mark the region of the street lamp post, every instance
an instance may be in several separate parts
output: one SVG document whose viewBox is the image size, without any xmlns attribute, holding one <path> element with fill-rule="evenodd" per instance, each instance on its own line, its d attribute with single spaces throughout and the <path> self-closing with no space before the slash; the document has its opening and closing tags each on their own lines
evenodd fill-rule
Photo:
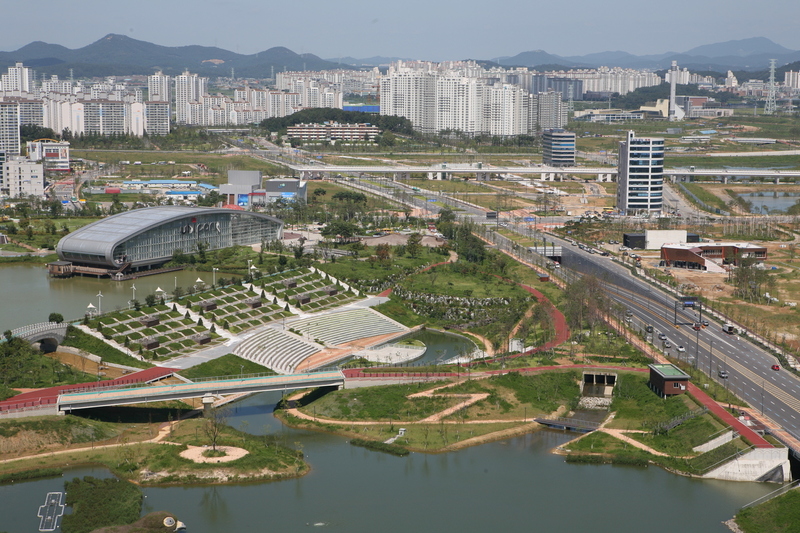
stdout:
<svg viewBox="0 0 800 533">
<path fill-rule="evenodd" d="M 102 308 L 101 303 L 103 296 L 101 291 L 99 291 L 97 296 L 98 298 L 98 315 L 102 315 Z"/>
<path fill-rule="evenodd" d="M 135 297 L 136 289 L 135 284 L 133 284 L 131 288 L 132 288 L 132 300 L 134 300 L 137 298 Z"/>
<path fill-rule="evenodd" d="M 220 270 L 216 267 L 212 267 L 212 277 L 213 275 L 212 284 L 212 288 L 215 288 L 216 282 L 216 271 Z"/>
</svg>

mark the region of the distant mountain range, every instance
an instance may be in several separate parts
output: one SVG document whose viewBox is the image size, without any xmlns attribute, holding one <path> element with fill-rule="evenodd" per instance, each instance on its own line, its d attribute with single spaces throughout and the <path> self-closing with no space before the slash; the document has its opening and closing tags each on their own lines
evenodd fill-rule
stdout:
<svg viewBox="0 0 800 533">
<path fill-rule="evenodd" d="M 116 34 L 110 34 L 95 42 L 77 49 L 36 41 L 12 52 L 0 52 L 0 70 L 20 61 L 46 75 L 57 74 L 65 78 L 71 69 L 76 77 L 88 76 L 150 74 L 158 68 L 171 75 L 178 74 L 185 70 L 208 76 L 230 76 L 232 68 L 236 77 L 267 78 L 274 72 L 286 70 L 325 70 L 353 66 L 360 67 L 383 66 L 402 58 L 377 56 L 361 59 L 351 57 L 335 58 L 326 60 L 312 54 L 298 54 L 284 47 L 275 47 L 255 54 L 245 55 L 214 47 L 196 46 L 166 47 Z M 559 56 L 540 50 L 523 52 L 514 56 L 480 60 L 480 64 L 491 65 L 557 68 L 592 68 L 602 66 L 661 70 L 669 67 L 672 60 L 677 60 L 679 65 L 694 71 L 714 71 L 723 73 L 728 70 L 762 72 L 767 68 L 769 59 L 776 58 L 778 66 L 800 61 L 800 51 L 790 50 L 762 36 L 700 46 L 681 53 L 667 52 L 662 54 L 637 56 L 624 51 L 609 51 L 577 56 Z"/>
<path fill-rule="evenodd" d="M 0 52 L 0 65 L 3 69 L 20 61 L 40 72 L 67 76 L 72 68 L 74 76 L 93 76 L 139 74 L 151 74 L 158 68 L 171 75 L 178 74 L 187 69 L 195 73 L 212 76 L 230 76 L 232 67 L 236 77 L 269 77 L 273 71 L 313 69 L 318 70 L 338 68 L 338 64 L 324 60 L 312 54 L 298 54 L 284 47 L 276 47 L 251 55 L 245 55 L 214 47 L 196 46 L 166 47 L 135 39 L 122 35 L 110 34 L 89 45 L 76 49 L 69 49 L 64 46 L 37 41 L 11 52 Z"/>
<path fill-rule="evenodd" d="M 800 51 L 790 50 L 763 37 L 756 37 L 700 46 L 684 52 L 667 52 L 662 54 L 637 56 L 623 51 L 609 51 L 589 54 L 581 56 L 562 56 L 551 54 L 543 50 L 526 51 L 510 57 L 492 58 L 493 62 L 503 66 L 518 66 L 531 67 L 546 66 L 550 68 L 558 66 L 565 68 L 593 68 L 601 66 L 661 70 L 669 68 L 672 60 L 677 60 L 680 67 L 685 67 L 695 71 L 715 71 L 724 73 L 728 70 L 740 71 L 744 70 L 761 71 L 768 67 L 769 59 L 776 59 L 779 66 L 800 60 Z M 355 65 L 385 65 L 400 58 L 375 57 L 364 59 L 348 57 L 342 61 Z"/>
</svg>

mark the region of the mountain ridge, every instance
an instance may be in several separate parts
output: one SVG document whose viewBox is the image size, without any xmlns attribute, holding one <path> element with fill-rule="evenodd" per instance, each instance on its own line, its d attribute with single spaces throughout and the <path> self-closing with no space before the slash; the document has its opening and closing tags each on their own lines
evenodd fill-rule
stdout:
<svg viewBox="0 0 800 533">
<path fill-rule="evenodd" d="M 196 45 L 170 47 L 139 40 L 123 35 L 111 33 L 83 47 L 72 49 L 56 44 L 34 41 L 14 51 L 0 53 L 0 69 L 20 61 L 42 73 L 66 76 L 72 69 L 75 76 L 147 74 L 159 69 L 168 74 L 178 74 L 186 70 L 202 75 L 213 76 L 229 76 L 232 68 L 237 77 L 270 77 L 272 73 L 284 70 L 325 70 L 357 66 L 362 68 L 385 65 L 402 58 L 378 56 L 360 59 L 354 57 L 323 59 L 313 54 L 298 54 L 284 46 L 275 46 L 253 54 L 241 54 L 220 48 Z M 790 50 L 762 36 L 697 46 L 684 52 L 669 52 L 639 56 L 622 50 L 598 52 L 581 55 L 562 56 L 538 49 L 521 52 L 516 55 L 483 60 L 479 62 L 509 67 L 536 67 L 542 65 L 562 65 L 566 68 L 596 68 L 601 66 L 660 70 L 668 68 L 674 59 L 680 66 L 696 70 L 711 70 L 722 72 L 728 70 L 761 72 L 768 67 L 769 59 L 776 59 L 780 67 L 800 60 L 800 51 Z"/>
</svg>

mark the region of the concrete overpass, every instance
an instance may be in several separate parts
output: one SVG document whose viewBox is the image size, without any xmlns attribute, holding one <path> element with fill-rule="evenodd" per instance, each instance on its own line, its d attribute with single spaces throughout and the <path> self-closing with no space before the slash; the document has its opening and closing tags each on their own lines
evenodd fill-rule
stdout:
<svg viewBox="0 0 800 533">
<path fill-rule="evenodd" d="M 455 174 L 473 174 L 479 182 L 488 180 L 493 176 L 502 176 L 515 175 L 536 177 L 546 181 L 560 180 L 565 175 L 593 176 L 599 181 L 611 181 L 617 178 L 617 168 L 607 167 L 549 167 L 540 165 L 534 166 L 496 166 L 473 163 L 467 164 L 441 163 L 433 165 L 377 165 L 373 166 L 357 165 L 300 165 L 290 167 L 299 173 L 301 179 L 328 178 L 334 177 L 338 174 L 349 174 L 361 177 L 374 174 L 388 176 L 393 180 L 409 178 L 411 174 L 424 174 L 430 179 L 449 179 Z M 671 168 L 664 168 L 664 175 L 673 181 L 693 181 L 695 177 L 721 177 L 725 183 L 730 178 L 753 177 L 777 179 L 786 178 L 800 178 L 800 171 L 790 170 L 755 169 L 694 169 L 690 167 L 681 169 Z"/>
<path fill-rule="evenodd" d="M 128 387 L 105 389 L 97 389 L 81 392 L 62 394 L 58 396 L 57 404 L 59 412 L 66 412 L 82 409 L 183 399 L 209 396 L 218 396 L 230 394 L 289 390 L 314 387 L 336 386 L 340 387 L 344 385 L 344 376 L 340 370 L 299 374 L 256 376 L 249 376 L 238 378 L 215 378 L 186 383 L 163 385 L 135 385 Z"/>
<path fill-rule="evenodd" d="M 361 176 L 368 174 L 389 175 L 393 180 L 409 178 L 411 174 L 425 174 L 430 179 L 449 179 L 454 174 L 473 174 L 479 182 L 489 180 L 492 176 L 503 175 L 536 175 L 545 180 L 553 180 L 566 174 L 595 176 L 600 181 L 611 181 L 617 174 L 617 168 L 560 167 L 534 166 L 496 166 L 479 163 L 460 164 L 454 163 L 441 163 L 433 165 L 378 165 L 374 166 L 354 165 L 306 165 L 290 166 L 299 173 L 301 179 L 330 178 L 338 174 L 355 174 Z"/>
</svg>

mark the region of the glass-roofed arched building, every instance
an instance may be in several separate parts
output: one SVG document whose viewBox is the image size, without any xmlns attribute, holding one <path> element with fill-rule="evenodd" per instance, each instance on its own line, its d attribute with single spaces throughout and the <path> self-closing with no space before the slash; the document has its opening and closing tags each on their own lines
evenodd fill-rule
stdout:
<svg viewBox="0 0 800 533">
<path fill-rule="evenodd" d="M 251 245 L 282 238 L 283 234 L 283 223 L 280 219 L 257 213 L 221 208 L 165 206 L 131 210 L 99 220 L 75 231 L 62 238 L 58 244 L 57 251 L 61 263 L 70 263 L 114 271 L 136 270 L 162 264 L 170 260 L 177 249 L 185 253 L 195 253 L 198 249 L 198 243 L 204 243 L 210 251 L 237 245 Z"/>
</svg>

